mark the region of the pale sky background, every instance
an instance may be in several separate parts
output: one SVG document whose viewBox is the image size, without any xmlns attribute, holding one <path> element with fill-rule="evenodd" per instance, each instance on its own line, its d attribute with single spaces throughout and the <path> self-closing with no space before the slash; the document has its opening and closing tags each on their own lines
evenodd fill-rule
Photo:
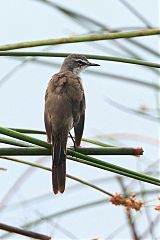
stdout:
<svg viewBox="0 0 160 240">
<path fill-rule="evenodd" d="M 129 139 L 118 138 L 113 141 L 109 139 L 105 142 L 119 145 L 144 147 L 145 152 L 144 156 L 138 159 L 134 157 L 120 156 L 96 157 L 104 160 L 136 171 L 145 170 L 147 166 L 159 158 L 158 147 L 158 123 L 138 116 L 120 111 L 106 102 L 104 98 L 108 97 L 119 103 L 134 109 L 138 109 L 142 106 L 156 110 L 156 105 L 157 93 L 152 89 L 122 81 L 91 74 L 87 71 L 82 74 L 87 103 L 84 137 L 96 138 L 97 135 L 108 134 L 112 136 L 122 133 L 144 136 L 154 140 L 150 142 L 139 140 L 134 137 Z M 1 79 L 23 60 L 18 58 L 0 57 L 0 126 L 43 130 L 44 126 L 43 119 L 44 95 L 47 84 L 53 74 L 59 71 L 59 67 L 55 67 L 54 63 L 62 64 L 63 58 L 42 58 L 51 62 L 54 66 L 41 65 L 29 62 L 23 66 L 2 85 Z M 0 44 L 30 40 L 45 39 L 88 33 L 86 29 L 58 11 L 36 0 L 8 0 L 0 2 L 0 27 L 1 31 Z M 22 201 L 42 194 L 49 193 L 47 200 L 37 202 L 17 208 L 6 209 L 0 213 L 0 221 L 9 224 L 20 226 L 35 219 L 76 206 L 98 200 L 105 199 L 105 195 L 85 186 L 71 191 L 69 187 L 78 184 L 67 178 L 66 192 L 62 195 L 54 196 L 51 192 L 51 176 L 48 172 L 41 170 L 36 170 L 26 181 L 9 201 L 2 204 L 9 204 Z M 95 207 L 86 209 L 53 219 L 49 222 L 45 221 L 41 225 L 31 228 L 35 231 L 54 236 L 54 239 L 76 239 L 92 239 L 96 237 L 106 239 L 117 227 L 126 222 L 123 208 L 106 204 Z M 72 0 L 54 1 L 61 5 L 97 20 L 112 29 L 124 27 L 144 27 L 146 26 L 118 0 L 98 1 Z M 98 69 L 92 69 L 102 72 L 126 76 L 152 83 L 159 83 L 158 75 L 150 69 L 144 67 L 128 64 L 94 60 L 101 65 Z M 97 185 L 113 193 L 121 191 L 120 186 L 115 180 L 111 181 L 107 179 L 116 175 L 106 171 L 99 170 L 78 163 L 67 161 L 67 173 L 86 180 L 100 179 L 105 177 L 106 181 Z M 79 43 L 53 46 L 49 51 L 58 52 L 70 52 L 117 56 L 132 58 L 127 53 L 113 45 L 113 41 L 100 41 L 100 45 L 118 51 L 115 54 L 103 49 L 97 49 L 93 43 Z M 27 166 L 1 160 L 0 167 L 8 168 L 6 172 L 0 172 L 0 204 L 8 191 L 21 174 L 26 170 Z M 127 0 L 134 7 L 155 27 L 159 27 L 159 0 L 138 0 Z M 159 58 L 142 50 L 123 40 L 117 40 L 148 61 L 158 62 Z M 136 38 L 137 41 L 158 51 L 159 41 L 158 36 Z M 137 227 L 141 235 L 147 225 L 147 220 L 144 209 L 140 214 L 132 213 L 139 218 Z M 130 229 L 126 225 L 113 239 L 131 239 Z M 57 223 L 75 236 L 71 238 L 56 228 Z M 46 47 L 38 47 L 21 51 L 41 51 Z M 17 235 L 13 235 L 5 239 L 28 239 Z M 46 157 L 44 164 L 51 167 L 51 157 Z M 144 184 L 145 189 L 158 189 L 150 184 Z M 34 162 L 38 157 L 20 157 Z M 140 189 L 137 181 L 132 190 L 135 191 Z M 159 237 L 158 224 L 153 236 Z M 124 178 L 127 185 L 132 179 Z M 152 218 L 156 216 L 155 211 L 151 210 Z M 99 29 L 91 27 L 94 32 Z M 153 239 L 149 234 L 147 239 Z M 156 111 L 150 113 L 156 115 Z"/>
</svg>

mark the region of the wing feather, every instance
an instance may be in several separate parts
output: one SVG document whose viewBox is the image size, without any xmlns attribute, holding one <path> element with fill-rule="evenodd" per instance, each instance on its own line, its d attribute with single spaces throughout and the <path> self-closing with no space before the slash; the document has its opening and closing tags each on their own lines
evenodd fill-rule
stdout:
<svg viewBox="0 0 160 240">
<path fill-rule="evenodd" d="M 75 146 L 78 147 L 80 146 L 81 141 L 83 133 L 84 128 L 85 116 L 85 97 L 83 93 L 83 97 L 81 101 L 80 100 L 79 113 L 79 120 L 76 122 L 74 122 L 74 126 L 75 140 Z"/>
</svg>

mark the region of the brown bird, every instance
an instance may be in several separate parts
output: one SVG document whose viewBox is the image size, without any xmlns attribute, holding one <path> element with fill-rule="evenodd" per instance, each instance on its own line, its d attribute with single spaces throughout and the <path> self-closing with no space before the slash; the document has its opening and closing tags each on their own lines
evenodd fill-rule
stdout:
<svg viewBox="0 0 160 240">
<path fill-rule="evenodd" d="M 74 143 L 74 147 L 79 147 L 80 145 L 83 132 L 85 116 L 85 97 L 81 79 L 79 74 L 88 67 L 91 66 L 99 66 L 99 64 L 90 63 L 85 56 L 77 54 L 70 54 L 64 61 L 61 67 L 60 72 L 52 76 L 47 88 L 45 98 L 45 105 L 44 118 L 47 137 L 48 142 L 52 144 L 53 148 L 52 153 L 52 179 L 53 191 L 56 195 L 59 192 L 63 193 L 65 189 L 66 169 L 66 148 L 68 135 L 71 129 L 74 127 L 75 138 Z"/>
</svg>

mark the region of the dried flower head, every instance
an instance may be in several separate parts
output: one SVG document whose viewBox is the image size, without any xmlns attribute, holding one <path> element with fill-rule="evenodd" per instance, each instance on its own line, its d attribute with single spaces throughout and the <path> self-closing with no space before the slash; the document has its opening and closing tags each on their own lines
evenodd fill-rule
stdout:
<svg viewBox="0 0 160 240">
<path fill-rule="evenodd" d="M 131 193 L 128 197 L 125 197 L 121 194 L 116 193 L 116 194 L 112 196 L 109 200 L 113 205 L 121 205 L 125 207 L 128 212 L 131 209 L 135 209 L 136 211 L 140 211 L 141 207 L 143 206 L 144 202 L 140 200 L 138 201 L 135 199 L 136 195 L 135 193 Z"/>
</svg>

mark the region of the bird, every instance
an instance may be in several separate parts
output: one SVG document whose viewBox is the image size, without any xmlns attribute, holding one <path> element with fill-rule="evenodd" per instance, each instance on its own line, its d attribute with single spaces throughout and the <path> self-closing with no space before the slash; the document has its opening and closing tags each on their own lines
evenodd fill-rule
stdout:
<svg viewBox="0 0 160 240">
<path fill-rule="evenodd" d="M 61 66 L 60 71 L 52 76 L 48 84 L 45 95 L 44 118 L 45 127 L 47 136 L 47 142 L 52 145 L 52 186 L 54 194 L 57 194 L 58 192 L 63 193 L 65 189 L 66 175 L 66 150 L 68 136 L 72 128 L 74 128 L 74 147 L 76 148 L 80 147 L 80 145 L 84 127 L 85 115 L 85 110 L 86 106 L 85 101 L 85 96 L 81 78 L 80 77 L 80 73 L 88 67 L 93 66 L 101 66 L 98 64 L 89 62 L 89 60 L 84 56 L 80 54 L 69 54 L 64 60 Z"/>
</svg>

